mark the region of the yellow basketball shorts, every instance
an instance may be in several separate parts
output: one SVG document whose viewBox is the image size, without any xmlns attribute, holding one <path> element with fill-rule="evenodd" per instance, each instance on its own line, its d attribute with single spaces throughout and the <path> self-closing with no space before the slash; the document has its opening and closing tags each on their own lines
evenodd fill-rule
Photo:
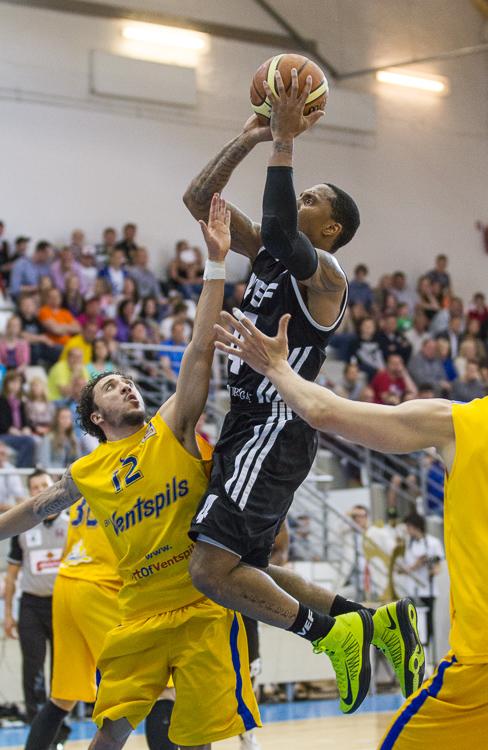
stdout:
<svg viewBox="0 0 488 750">
<path fill-rule="evenodd" d="M 406 701 L 397 713 L 379 746 L 379 750 L 428 750 L 432 748 L 442 748 L 442 750 L 461 750 L 468 748 L 479 750 L 487 746 L 488 728 L 488 664 L 460 664 L 451 651 L 441 662 L 432 677 L 423 684 L 421 688 Z"/>
<path fill-rule="evenodd" d="M 139 620 L 126 621 L 109 633 L 98 665 L 101 678 L 93 719 L 98 726 L 102 726 L 104 719 L 117 720 L 125 717 L 134 728 L 146 717 L 172 674 L 176 690 L 176 700 L 170 724 L 169 737 L 175 745 L 196 746 L 217 741 L 240 734 L 261 724 L 249 673 L 249 661 L 245 629 L 240 615 L 224 608 L 206 598 L 186 607 Z"/>
<path fill-rule="evenodd" d="M 90 581 L 58 576 L 55 584 L 53 598 L 53 631 L 54 653 L 51 694 L 54 698 L 77 701 L 94 702 L 96 697 L 96 665 L 101 652 L 106 635 L 120 622 L 120 615 L 117 603 L 117 591 Z"/>
</svg>

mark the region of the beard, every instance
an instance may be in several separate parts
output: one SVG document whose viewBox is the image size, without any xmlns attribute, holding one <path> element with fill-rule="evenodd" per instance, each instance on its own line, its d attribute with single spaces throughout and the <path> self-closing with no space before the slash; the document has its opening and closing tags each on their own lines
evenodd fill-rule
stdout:
<svg viewBox="0 0 488 750">
<path fill-rule="evenodd" d="M 118 426 L 122 426 L 126 425 L 131 426 L 140 426 L 144 423 L 145 419 L 145 410 L 141 407 L 137 409 L 132 409 L 128 412 L 124 412 L 120 417 Z"/>
</svg>

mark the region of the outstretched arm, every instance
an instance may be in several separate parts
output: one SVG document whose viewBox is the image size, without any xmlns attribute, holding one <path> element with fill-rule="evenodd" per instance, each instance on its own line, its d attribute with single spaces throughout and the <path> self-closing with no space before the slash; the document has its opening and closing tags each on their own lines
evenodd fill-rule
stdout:
<svg viewBox="0 0 488 750">
<path fill-rule="evenodd" d="M 283 316 L 280 322 L 278 334 L 275 338 L 266 337 L 248 320 L 243 316 L 238 320 L 223 312 L 224 320 L 231 324 L 241 336 L 239 339 L 221 326 L 217 326 L 218 337 L 217 348 L 237 356 L 270 380 L 290 407 L 316 429 L 338 434 L 347 439 L 375 450 L 391 453 L 407 453 L 434 446 L 440 451 L 449 467 L 455 439 L 453 426 L 451 404 L 443 399 L 412 400 L 397 406 L 387 406 L 351 401 L 341 397 L 322 387 L 304 380 L 292 370 L 287 361 L 288 348 L 287 329 L 290 315 Z"/>
<path fill-rule="evenodd" d="M 81 495 L 68 468 L 62 478 L 57 482 L 31 499 L 26 500 L 0 516 L 0 540 L 19 534 L 38 524 L 47 517 L 58 513 L 67 508 L 79 499 Z"/>
<path fill-rule="evenodd" d="M 195 436 L 195 427 L 206 403 L 213 360 L 215 336 L 214 325 L 217 321 L 222 308 L 225 277 L 225 259 L 230 246 L 230 225 L 231 217 L 225 201 L 216 193 L 211 202 L 208 225 L 201 219 L 200 223 L 208 250 L 208 259 L 205 270 L 203 287 L 198 304 L 194 325 L 192 340 L 185 352 L 177 382 L 176 394 L 160 408 L 160 413 L 179 441 L 194 455 L 200 455 Z"/>
<path fill-rule="evenodd" d="M 227 184 L 234 170 L 249 153 L 257 143 L 271 138 L 270 129 L 259 125 L 257 116 L 253 115 L 247 122 L 242 132 L 225 146 L 203 169 L 192 181 L 183 197 L 183 201 L 194 217 L 199 220 L 208 218 L 212 197 L 216 193 L 220 193 Z M 254 260 L 261 246 L 260 227 L 236 207 L 229 203 L 228 208 L 231 214 L 231 246 L 233 250 Z"/>
</svg>

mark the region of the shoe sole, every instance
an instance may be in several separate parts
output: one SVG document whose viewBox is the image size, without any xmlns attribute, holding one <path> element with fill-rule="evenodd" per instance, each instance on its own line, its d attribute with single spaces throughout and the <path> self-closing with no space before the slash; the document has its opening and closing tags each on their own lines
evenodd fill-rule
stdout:
<svg viewBox="0 0 488 750">
<path fill-rule="evenodd" d="M 374 629 L 372 616 L 365 610 L 359 610 L 358 612 L 363 622 L 363 632 L 364 636 L 362 650 L 362 663 L 359 680 L 359 689 L 357 697 L 355 701 L 349 709 L 342 712 L 348 714 L 355 712 L 360 706 L 368 693 L 371 679 L 370 646 L 373 637 Z"/>
<path fill-rule="evenodd" d="M 405 656 L 405 697 L 407 698 L 420 687 L 423 681 L 425 669 L 425 657 L 423 647 L 418 635 L 417 622 L 417 614 L 415 606 L 411 599 L 407 598 L 397 601 L 397 615 L 401 633 L 405 646 L 408 651 Z"/>
</svg>

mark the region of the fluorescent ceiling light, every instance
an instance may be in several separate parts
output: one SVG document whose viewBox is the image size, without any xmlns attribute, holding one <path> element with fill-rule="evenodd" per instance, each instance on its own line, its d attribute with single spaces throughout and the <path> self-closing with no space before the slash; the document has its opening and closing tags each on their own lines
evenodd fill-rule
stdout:
<svg viewBox="0 0 488 750">
<path fill-rule="evenodd" d="M 205 41 L 202 35 L 193 31 L 174 27 L 170 27 L 153 24 L 141 24 L 126 25 L 122 30 L 122 36 L 126 39 L 133 41 L 143 42 L 168 47 L 180 48 L 195 50 L 202 50 L 205 46 Z"/>
<path fill-rule="evenodd" d="M 393 71 L 383 70 L 376 73 L 377 80 L 381 82 L 441 94 L 442 93 L 447 93 L 447 80 L 436 77 L 431 77 Z"/>
</svg>

